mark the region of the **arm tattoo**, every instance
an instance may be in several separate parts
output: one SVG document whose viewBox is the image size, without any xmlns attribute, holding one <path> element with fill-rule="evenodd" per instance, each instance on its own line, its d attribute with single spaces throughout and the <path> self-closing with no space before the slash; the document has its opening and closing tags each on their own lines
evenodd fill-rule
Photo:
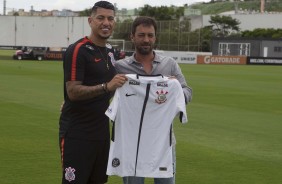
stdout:
<svg viewBox="0 0 282 184">
<path fill-rule="evenodd" d="M 94 86 L 88 86 L 82 85 L 82 82 L 78 81 L 70 81 L 66 82 L 66 85 L 67 93 L 71 101 L 85 100 L 90 99 L 100 95 L 105 94 L 105 92 L 101 84 Z"/>
</svg>

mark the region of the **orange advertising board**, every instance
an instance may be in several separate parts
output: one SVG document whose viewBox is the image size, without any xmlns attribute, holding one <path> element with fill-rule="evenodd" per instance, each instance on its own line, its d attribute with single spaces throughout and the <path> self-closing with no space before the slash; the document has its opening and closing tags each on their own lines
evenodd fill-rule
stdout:
<svg viewBox="0 0 282 184">
<path fill-rule="evenodd" d="M 197 64 L 230 64 L 234 65 L 236 64 L 243 65 L 247 63 L 247 57 L 245 56 L 226 56 L 208 55 L 198 55 L 197 58 Z"/>
</svg>

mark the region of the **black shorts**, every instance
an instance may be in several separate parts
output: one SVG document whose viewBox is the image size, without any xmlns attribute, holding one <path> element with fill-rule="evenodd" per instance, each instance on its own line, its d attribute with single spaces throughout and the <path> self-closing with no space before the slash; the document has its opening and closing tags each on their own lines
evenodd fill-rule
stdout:
<svg viewBox="0 0 282 184">
<path fill-rule="evenodd" d="M 106 172 L 108 159 L 110 142 L 109 140 L 95 141 L 86 140 L 82 140 L 67 138 L 60 138 L 60 144 L 62 163 L 63 172 L 62 179 L 62 184 L 87 184 L 106 183 L 108 179 Z"/>
</svg>

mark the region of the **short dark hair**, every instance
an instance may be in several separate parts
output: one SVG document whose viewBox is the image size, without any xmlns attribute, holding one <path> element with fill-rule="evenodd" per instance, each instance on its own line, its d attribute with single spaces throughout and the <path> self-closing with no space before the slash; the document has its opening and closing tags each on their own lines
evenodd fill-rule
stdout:
<svg viewBox="0 0 282 184">
<path fill-rule="evenodd" d="M 114 11 L 115 13 L 115 8 L 113 4 L 107 1 L 99 1 L 95 3 L 91 10 L 91 14 L 94 13 L 96 13 L 97 9 L 100 8 L 109 9 Z"/>
<path fill-rule="evenodd" d="M 151 25 L 153 26 L 155 30 L 155 35 L 157 32 L 157 24 L 154 18 L 153 18 L 146 16 L 141 16 L 137 17 L 133 22 L 132 25 L 131 33 L 134 35 L 136 31 L 136 27 L 142 24 L 143 25 L 147 26 L 151 26 Z"/>
</svg>

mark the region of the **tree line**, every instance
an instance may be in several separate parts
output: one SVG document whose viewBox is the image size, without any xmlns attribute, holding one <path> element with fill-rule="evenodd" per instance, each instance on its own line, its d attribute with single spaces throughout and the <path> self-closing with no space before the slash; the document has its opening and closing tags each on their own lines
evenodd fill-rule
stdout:
<svg viewBox="0 0 282 184">
<path fill-rule="evenodd" d="M 213 37 L 224 37 L 253 38 L 282 38 L 282 29 L 268 29 L 258 28 L 251 31 L 247 30 L 245 31 L 241 31 L 239 26 L 241 22 L 236 19 L 234 19 L 230 16 L 220 15 L 212 15 L 209 22 L 211 25 L 192 31 L 189 17 L 184 17 L 184 9 L 188 6 L 187 4 L 182 7 L 177 7 L 173 6 L 167 7 L 168 6 L 153 7 L 149 5 L 146 5 L 137 12 L 139 16 L 147 16 L 154 17 L 156 20 L 158 25 L 157 38 L 157 49 L 163 50 L 192 51 L 211 52 L 211 42 Z M 117 20 L 116 27 L 112 39 L 122 39 L 130 43 L 129 35 L 131 30 L 131 24 L 133 20 L 130 17 L 129 19 L 122 21 Z M 81 15 L 89 14 L 91 9 L 89 9 L 82 12 Z M 128 45 L 126 49 L 130 49 Z"/>
</svg>

